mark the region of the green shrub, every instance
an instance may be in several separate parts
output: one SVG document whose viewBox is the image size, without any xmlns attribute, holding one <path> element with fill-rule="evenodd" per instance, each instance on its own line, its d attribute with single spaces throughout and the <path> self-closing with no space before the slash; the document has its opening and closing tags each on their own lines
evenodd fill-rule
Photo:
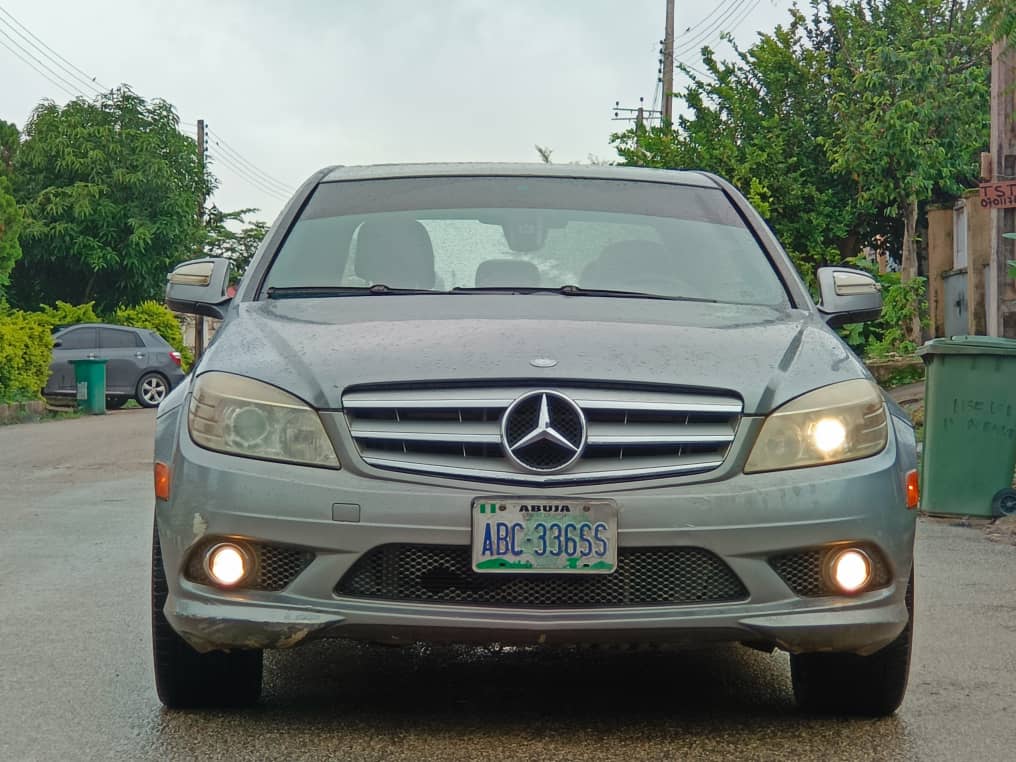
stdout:
<svg viewBox="0 0 1016 762">
<path fill-rule="evenodd" d="M 76 306 L 57 300 L 55 307 L 41 305 L 39 311 L 33 314 L 38 316 L 39 321 L 47 325 L 51 331 L 59 327 L 80 323 L 98 323 L 102 321 L 94 310 L 94 301 Z"/>
<path fill-rule="evenodd" d="M 52 340 L 49 326 L 37 314 L 15 311 L 10 311 L 0 316 L 0 402 L 18 401 L 38 398 L 49 377 L 52 354 Z"/>
<path fill-rule="evenodd" d="M 870 272 L 879 282 L 882 287 L 884 305 L 880 319 L 861 324 L 849 324 L 840 329 L 840 334 L 851 348 L 864 357 L 871 358 L 911 354 L 916 350 L 917 344 L 907 338 L 906 327 L 912 323 L 915 316 L 919 316 L 922 327 L 929 325 L 926 292 L 927 278 L 917 277 L 903 283 L 898 272 L 879 273 L 876 265 L 862 256 L 847 260 L 848 265 Z"/>
<path fill-rule="evenodd" d="M 147 329 L 155 331 L 175 349 L 181 353 L 183 370 L 188 372 L 193 361 L 193 354 L 185 345 L 180 324 L 174 314 L 164 305 L 155 301 L 146 301 L 134 307 L 127 308 L 123 307 L 119 308 L 114 315 L 111 322 L 121 325 Z"/>
</svg>

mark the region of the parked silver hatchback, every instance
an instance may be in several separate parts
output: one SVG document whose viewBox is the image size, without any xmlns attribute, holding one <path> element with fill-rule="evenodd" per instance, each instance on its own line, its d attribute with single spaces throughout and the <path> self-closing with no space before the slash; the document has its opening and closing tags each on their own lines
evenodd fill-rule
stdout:
<svg viewBox="0 0 1016 762">
<path fill-rule="evenodd" d="M 826 267 L 817 273 L 822 302 L 817 306 L 765 223 L 733 186 L 707 173 L 604 167 L 496 165 L 425 165 L 324 169 L 307 181 L 276 221 L 232 299 L 227 298 L 228 260 L 186 262 L 170 275 L 166 299 L 174 309 L 223 318 L 215 339 L 190 377 L 164 400 L 157 417 L 152 591 L 156 682 L 162 702 L 174 707 L 251 703 L 261 694 L 262 651 L 329 637 L 398 644 L 419 642 L 543 644 L 733 642 L 790 652 L 795 694 L 802 708 L 879 715 L 894 712 L 906 690 L 913 623 L 913 551 L 917 486 L 914 430 L 832 328 L 878 316 L 882 299 L 871 276 L 852 270 Z"/>
</svg>

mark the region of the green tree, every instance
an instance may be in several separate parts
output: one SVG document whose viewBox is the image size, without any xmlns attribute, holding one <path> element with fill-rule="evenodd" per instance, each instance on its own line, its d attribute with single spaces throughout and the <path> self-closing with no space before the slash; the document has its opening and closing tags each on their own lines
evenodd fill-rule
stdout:
<svg viewBox="0 0 1016 762">
<path fill-rule="evenodd" d="M 22 214 L 16 203 L 11 191 L 9 180 L 0 171 L 0 300 L 4 297 L 8 285 L 10 281 L 10 274 L 16 263 L 22 257 L 22 252 L 19 242 L 19 237 L 22 226 Z"/>
<path fill-rule="evenodd" d="M 260 210 L 249 208 L 225 213 L 213 205 L 205 215 L 205 241 L 203 247 L 204 255 L 210 257 L 226 257 L 233 261 L 234 274 L 237 278 L 242 276 L 269 229 L 268 223 L 258 220 L 248 220 L 248 216 Z"/>
<path fill-rule="evenodd" d="M 735 49 L 735 60 L 720 63 L 709 48 L 702 49 L 702 70 L 682 67 L 692 82 L 679 96 L 687 106 L 686 113 L 678 113 L 674 130 L 663 127 L 628 131 L 612 137 L 618 152 L 627 164 L 671 168 L 701 168 L 718 173 L 740 188 L 764 214 L 806 278 L 810 278 L 815 267 L 854 254 L 861 230 L 849 175 L 831 170 L 829 159 L 819 140 L 833 132 L 833 117 L 828 110 L 831 53 L 821 42 L 818 26 L 794 8 L 789 23 L 764 36 L 746 50 Z"/>
<path fill-rule="evenodd" d="M 938 193 L 955 194 L 977 180 L 979 152 L 987 145 L 989 128 L 989 57 L 991 34 L 985 20 L 985 3 L 938 0 L 853 0 L 841 6 L 826 0 L 825 8 L 836 50 L 836 65 L 832 71 L 833 95 L 830 102 L 835 128 L 824 142 L 835 171 L 850 173 L 855 180 L 857 204 L 871 212 L 884 207 L 903 222 L 901 269 L 904 282 L 918 274 L 916 230 L 920 205 Z"/>
<path fill-rule="evenodd" d="M 0 174 L 5 174 L 9 176 L 12 172 L 14 159 L 20 143 L 20 132 L 15 124 L 0 120 Z"/>
<path fill-rule="evenodd" d="M 80 97 L 63 107 L 45 101 L 34 111 L 24 130 L 24 138 L 14 158 L 15 196 L 24 207 L 26 220 L 21 234 L 22 258 L 14 268 L 9 296 L 13 303 L 29 308 L 59 300 L 75 303 L 94 301 L 100 313 L 162 296 L 167 271 L 199 250 L 204 237 L 196 214 L 200 199 L 212 191 L 213 179 L 204 173 L 194 141 L 179 132 L 176 111 L 163 100 L 147 101 L 125 86 L 88 101 Z"/>
<path fill-rule="evenodd" d="M 22 254 L 19 239 L 23 221 L 23 215 L 16 203 L 10 183 L 13 160 L 20 142 L 20 132 L 14 124 L 0 120 L 0 302 L 3 302 L 11 271 Z"/>
</svg>

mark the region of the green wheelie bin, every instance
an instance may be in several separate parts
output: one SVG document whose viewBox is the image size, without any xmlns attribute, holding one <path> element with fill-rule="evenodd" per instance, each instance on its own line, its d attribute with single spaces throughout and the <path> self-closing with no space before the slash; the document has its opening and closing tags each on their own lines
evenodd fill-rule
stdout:
<svg viewBox="0 0 1016 762">
<path fill-rule="evenodd" d="M 94 415 L 105 414 L 106 410 L 105 398 L 106 384 L 106 359 L 80 359 L 69 361 L 74 366 L 76 387 L 76 395 L 78 408 Z"/>
<path fill-rule="evenodd" d="M 1016 493 L 1012 489 L 1016 456 L 1016 340 L 983 336 L 957 336 L 931 340 L 918 350 L 926 365 L 925 429 L 921 473 L 921 508 L 931 514 L 989 517 L 1016 512 Z"/>
</svg>

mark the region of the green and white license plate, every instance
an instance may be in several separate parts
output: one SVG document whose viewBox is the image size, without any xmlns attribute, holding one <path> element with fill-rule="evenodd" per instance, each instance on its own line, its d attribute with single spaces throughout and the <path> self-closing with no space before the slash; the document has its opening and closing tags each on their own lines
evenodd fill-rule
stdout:
<svg viewBox="0 0 1016 762">
<path fill-rule="evenodd" d="M 605 499 L 594 500 L 502 498 L 475 498 L 472 503 L 472 563 L 474 571 L 496 573 L 547 573 L 610 574 L 616 569 L 618 508 L 614 501 Z"/>
</svg>

